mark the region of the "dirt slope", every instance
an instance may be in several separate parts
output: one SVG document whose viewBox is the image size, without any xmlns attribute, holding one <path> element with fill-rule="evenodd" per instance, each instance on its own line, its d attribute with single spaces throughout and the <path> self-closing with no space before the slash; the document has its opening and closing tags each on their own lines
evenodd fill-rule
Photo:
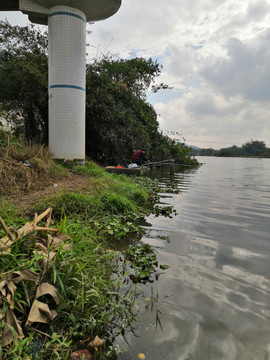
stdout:
<svg viewBox="0 0 270 360">
<path fill-rule="evenodd" d="M 89 180 L 84 176 L 77 174 L 70 173 L 69 177 L 62 178 L 62 179 L 54 183 L 53 181 L 47 184 L 47 186 L 43 186 L 41 189 L 24 194 L 18 194 L 10 198 L 10 204 L 18 207 L 24 210 L 28 208 L 32 205 L 38 200 L 44 199 L 54 195 L 61 191 L 70 190 L 76 191 L 77 190 L 87 189 L 89 186 Z"/>
</svg>

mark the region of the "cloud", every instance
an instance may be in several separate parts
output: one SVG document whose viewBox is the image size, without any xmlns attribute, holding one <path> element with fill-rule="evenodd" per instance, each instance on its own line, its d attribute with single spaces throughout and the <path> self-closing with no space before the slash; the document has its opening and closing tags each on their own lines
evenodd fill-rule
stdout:
<svg viewBox="0 0 270 360">
<path fill-rule="evenodd" d="M 259 139 L 267 142 L 270 131 L 270 124 L 269 120 L 270 114 L 270 104 L 262 108 L 259 103 L 248 102 L 240 96 L 228 98 L 224 97 L 222 94 L 218 94 L 209 87 L 205 86 L 196 91 L 190 92 L 179 98 L 166 103 L 156 103 L 155 108 L 159 116 L 160 126 L 162 130 L 177 131 L 183 134 L 187 142 L 203 147 L 211 146 L 215 148 L 225 147 L 234 144 L 240 145 L 251 139 Z M 259 127 L 257 120 L 259 117 Z"/>
<path fill-rule="evenodd" d="M 28 16 L 26 15 L 24 15 L 20 12 L 16 11 L 9 11 L 7 12 L 0 12 L 0 20 L 4 20 L 7 19 L 13 26 L 17 25 L 22 26 L 26 26 L 28 22 Z"/>
<path fill-rule="evenodd" d="M 270 29 L 265 31 L 247 43 L 244 43 L 238 39 L 230 39 L 227 44 L 227 58 L 219 59 L 209 59 L 209 63 L 201 69 L 200 74 L 207 82 L 214 86 L 216 90 L 222 93 L 226 96 L 235 96 L 240 95 L 248 100 L 261 102 L 270 101 L 270 54 L 269 50 L 270 46 Z"/>
</svg>

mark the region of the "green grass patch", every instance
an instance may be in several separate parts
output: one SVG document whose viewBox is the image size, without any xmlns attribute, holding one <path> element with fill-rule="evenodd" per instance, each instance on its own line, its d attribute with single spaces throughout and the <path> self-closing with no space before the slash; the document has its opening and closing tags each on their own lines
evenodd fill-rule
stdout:
<svg viewBox="0 0 270 360">
<path fill-rule="evenodd" d="M 60 247 L 52 260 L 48 262 L 47 270 L 43 277 L 42 281 L 53 285 L 57 290 L 61 299 L 60 307 L 55 308 L 57 315 L 49 324 L 36 323 L 30 328 L 24 326 L 30 307 L 35 295 L 35 284 L 26 280 L 17 286 L 15 300 L 15 313 L 22 326 L 26 338 L 1 349 L 3 360 L 24 359 L 37 359 L 36 352 L 40 359 L 68 359 L 71 351 L 79 349 L 80 341 L 98 336 L 106 340 L 105 346 L 98 353 L 99 359 L 108 359 L 115 358 L 116 351 L 111 345 L 117 334 L 132 328 L 136 321 L 136 300 L 139 294 L 132 283 L 126 290 L 127 276 L 122 272 L 125 266 L 119 253 L 111 251 L 108 244 L 112 241 L 127 239 L 139 239 L 143 231 L 137 222 L 149 211 L 146 205 L 156 199 L 156 184 L 148 180 L 137 179 L 122 175 L 109 174 L 93 163 L 87 163 L 85 167 L 77 166 L 75 171 L 88 177 L 90 190 L 84 189 L 84 193 L 72 192 L 63 192 L 39 202 L 29 210 L 29 217 L 34 219 L 34 213 L 40 213 L 49 207 L 53 208 L 53 226 L 70 237 L 71 248 Z M 0 283 L 10 271 L 21 271 L 28 269 L 39 274 L 43 271 L 41 264 L 42 258 L 35 245 L 46 235 L 41 233 L 22 239 L 12 246 L 12 250 L 9 254 L 1 255 L 0 270 Z M 139 257 L 135 275 L 144 280 L 153 273 L 152 268 L 156 263 L 155 255 L 146 249 Z M 28 221 L 18 215 L 18 211 L 10 207 L 6 201 L 0 209 L 0 215 L 9 227 L 19 228 Z M 42 174 L 45 170 L 39 158 L 31 163 L 36 172 Z M 42 300 L 51 306 L 53 301 L 45 296 Z M 3 317 L 0 321 L 0 333 L 4 325 Z M 134 255 L 130 249 L 129 262 Z M 4 232 L 0 229 L 0 237 L 4 236 Z M 3 307 L 3 312 L 7 311 L 8 305 Z M 56 165 L 66 171 L 60 163 Z"/>
</svg>

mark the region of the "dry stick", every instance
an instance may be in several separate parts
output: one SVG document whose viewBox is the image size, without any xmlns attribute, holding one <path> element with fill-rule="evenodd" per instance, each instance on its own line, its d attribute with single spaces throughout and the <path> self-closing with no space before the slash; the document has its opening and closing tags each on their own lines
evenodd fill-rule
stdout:
<svg viewBox="0 0 270 360">
<path fill-rule="evenodd" d="M 38 223 L 37 222 L 37 218 L 38 216 L 36 212 L 35 215 L 34 224 Z"/>
<path fill-rule="evenodd" d="M 8 134 L 8 136 L 7 152 L 6 155 L 7 157 L 9 153 L 10 137 Z"/>
<path fill-rule="evenodd" d="M 46 227 L 40 227 L 36 226 L 34 229 L 34 230 L 41 231 L 46 231 L 59 232 L 59 229 L 52 228 Z"/>
<path fill-rule="evenodd" d="M 38 216 L 35 213 L 35 219 L 33 222 L 29 223 L 27 223 L 21 228 L 17 231 L 18 235 L 18 239 L 17 240 L 21 237 L 22 234 L 24 234 L 24 236 L 32 232 L 32 231 L 39 230 L 52 231 L 56 232 L 60 230 L 56 229 L 54 229 L 39 227 L 36 226 L 39 221 L 40 221 L 52 211 L 52 208 L 48 208 L 48 209 Z"/>
<path fill-rule="evenodd" d="M 36 218 L 36 223 L 37 223 L 41 220 L 52 211 L 52 207 L 51 209 L 50 207 L 46 210 Z"/>
<path fill-rule="evenodd" d="M 30 327 L 28 326 L 27 328 L 32 331 L 37 332 L 43 335 L 52 339 L 53 339 L 51 335 L 50 337 L 50 335 L 35 328 Z"/>
<path fill-rule="evenodd" d="M 11 241 L 13 242 L 15 241 L 14 237 L 10 231 L 9 230 L 3 219 L 0 216 L 0 223 L 3 229 Z"/>
<path fill-rule="evenodd" d="M 36 155 L 37 158 L 39 154 L 42 150 L 44 146 L 44 143 L 40 148 L 37 154 Z"/>
<path fill-rule="evenodd" d="M 38 216 L 36 215 L 34 221 L 30 223 L 26 223 L 23 227 L 16 231 L 17 235 L 16 239 L 14 237 L 10 231 L 2 218 L 0 216 L 0 223 L 5 232 L 10 240 L 13 242 L 20 239 L 22 235 L 26 235 L 36 230 L 39 231 L 43 230 L 44 231 L 48 231 L 57 232 L 60 230 L 58 229 L 52 229 L 48 227 L 37 227 L 36 224 L 49 214 L 51 214 L 52 208 L 48 208 L 48 209 Z"/>
<path fill-rule="evenodd" d="M 52 213 L 52 208 L 50 208 L 50 211 L 47 216 L 47 219 L 45 223 L 45 227 L 49 227 L 51 221 Z"/>
</svg>

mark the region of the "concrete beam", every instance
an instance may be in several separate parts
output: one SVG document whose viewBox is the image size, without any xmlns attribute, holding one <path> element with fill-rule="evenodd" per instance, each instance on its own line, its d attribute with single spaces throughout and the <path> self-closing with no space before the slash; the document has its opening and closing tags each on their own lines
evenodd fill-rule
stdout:
<svg viewBox="0 0 270 360">
<path fill-rule="evenodd" d="M 18 11 L 19 9 L 19 0 L 1 0 L 0 9 L 0 11 Z"/>
</svg>

